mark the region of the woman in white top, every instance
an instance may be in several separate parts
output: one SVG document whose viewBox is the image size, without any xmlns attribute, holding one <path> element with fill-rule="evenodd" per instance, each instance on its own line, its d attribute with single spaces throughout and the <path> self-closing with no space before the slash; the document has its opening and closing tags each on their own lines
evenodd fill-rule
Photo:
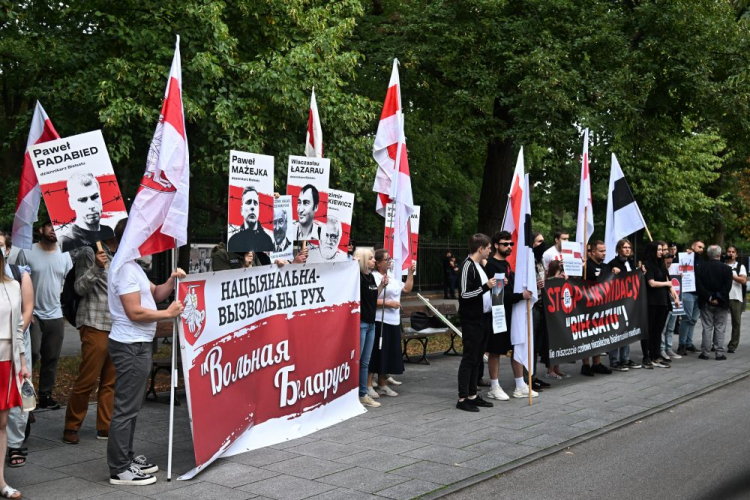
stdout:
<svg viewBox="0 0 750 500">
<path fill-rule="evenodd" d="M 0 252 L 0 301 L 0 458 L 5 456 L 7 444 L 7 438 L 6 427 L 10 408 L 22 406 L 21 393 L 21 385 L 23 378 L 30 378 L 25 357 L 25 341 L 21 303 L 21 295 L 20 284 L 5 274 L 5 260 L 4 253 Z M 0 470 L 0 496 L 4 498 L 20 498 L 22 494 L 5 483 L 4 466 Z"/>
<path fill-rule="evenodd" d="M 384 291 L 378 295 L 376 317 L 374 345 L 369 365 L 368 386 L 368 394 L 377 398 L 381 394 L 388 396 L 399 396 L 388 385 L 388 375 L 403 373 L 404 367 L 401 343 L 401 329 L 400 302 L 402 291 L 408 293 L 412 290 L 415 264 L 408 271 L 406 283 L 391 276 Z M 392 261 L 386 249 L 380 249 L 375 252 L 376 268 L 372 273 L 378 287 L 383 278 L 389 271 Z M 378 393 L 372 389 L 372 372 L 378 373 Z"/>
</svg>

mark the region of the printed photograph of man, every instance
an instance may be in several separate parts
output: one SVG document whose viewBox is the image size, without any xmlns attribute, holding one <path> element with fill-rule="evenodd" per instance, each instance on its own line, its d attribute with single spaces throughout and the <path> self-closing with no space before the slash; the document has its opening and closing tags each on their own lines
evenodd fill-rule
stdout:
<svg viewBox="0 0 750 500">
<path fill-rule="evenodd" d="M 323 232 L 321 244 L 318 246 L 310 246 L 308 262 L 323 262 L 344 261 L 348 260 L 347 252 L 340 250 L 339 245 L 342 235 L 342 227 L 340 222 L 337 217 L 329 216 Z"/>
<path fill-rule="evenodd" d="M 319 192 L 313 185 L 307 184 L 301 190 L 298 198 L 297 209 L 298 218 L 297 227 L 297 241 L 316 240 L 320 240 L 320 227 L 314 221 L 315 214 L 318 208 L 319 200 Z"/>
<path fill-rule="evenodd" d="M 68 201 L 71 208 L 75 213 L 76 217 L 72 224 L 62 230 L 59 240 L 62 251 L 67 252 L 79 247 L 92 245 L 98 242 L 112 238 L 114 234 L 112 228 L 101 224 L 101 220 L 103 208 L 99 183 L 92 173 L 78 173 L 72 175 L 67 183 Z"/>
<path fill-rule="evenodd" d="M 291 247 L 292 243 L 287 236 L 288 223 L 286 211 L 281 208 L 274 208 L 273 228 L 274 238 L 274 252 L 286 252 Z"/>
<path fill-rule="evenodd" d="M 237 252 L 260 251 L 266 252 L 273 250 L 273 242 L 271 238 L 262 228 L 259 219 L 260 207 L 258 191 L 252 186 L 248 186 L 243 189 L 241 208 L 241 214 L 244 220 L 243 224 L 238 232 L 229 238 L 227 249 L 230 252 Z"/>
</svg>

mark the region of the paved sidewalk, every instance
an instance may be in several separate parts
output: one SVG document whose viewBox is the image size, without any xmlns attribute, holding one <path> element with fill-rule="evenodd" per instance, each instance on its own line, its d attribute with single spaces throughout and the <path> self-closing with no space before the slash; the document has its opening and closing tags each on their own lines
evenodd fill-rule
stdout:
<svg viewBox="0 0 750 500">
<path fill-rule="evenodd" d="M 28 446 L 30 451 L 26 467 L 6 470 L 6 479 L 29 499 L 136 499 L 220 498 L 226 500 L 253 498 L 294 499 L 312 498 L 331 499 L 381 498 L 404 499 L 423 495 L 436 496 L 468 481 L 477 480 L 605 430 L 750 373 L 750 340 L 725 362 L 699 360 L 696 354 L 674 361 L 671 369 L 636 370 L 588 378 L 577 375 L 581 365 L 566 364 L 561 367 L 574 376 L 543 392 L 530 408 L 527 399 L 513 399 L 473 414 L 455 410 L 458 357 L 435 355 L 430 358 L 431 365 L 407 365 L 399 398 L 381 398 L 383 406 L 313 435 L 218 461 L 191 481 L 176 481 L 176 476 L 189 470 L 194 464 L 186 404 L 176 408 L 175 450 L 172 482 L 166 482 L 168 405 L 148 402 L 138 418 L 136 453 L 145 454 L 160 466 L 157 485 L 141 487 L 110 486 L 105 454 L 107 442 L 95 440 L 93 404 L 80 435 L 82 444 L 73 446 L 61 443 L 64 410 L 36 412 L 37 418 Z M 509 362 L 503 361 L 501 383 L 508 394 L 513 388 Z M 744 337 L 749 339 L 750 320 L 745 317 Z M 640 360 L 640 349 L 634 344 L 633 357 Z M 696 330 L 696 343 L 700 342 L 700 327 Z"/>
</svg>

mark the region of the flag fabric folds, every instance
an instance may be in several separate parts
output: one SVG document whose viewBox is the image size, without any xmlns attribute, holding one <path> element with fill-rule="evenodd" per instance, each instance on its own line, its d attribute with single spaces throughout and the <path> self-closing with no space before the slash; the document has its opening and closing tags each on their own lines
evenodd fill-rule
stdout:
<svg viewBox="0 0 750 500">
<path fill-rule="evenodd" d="M 129 214 L 129 219 L 121 242 L 112 264 L 114 272 L 125 262 L 187 244 L 189 185 L 189 157 L 183 110 L 181 65 L 178 35 L 176 42 L 174 56 L 159 120 L 151 144 L 144 175 Z"/>
<path fill-rule="evenodd" d="M 594 230 L 594 224 L 589 163 L 588 146 L 588 129 L 584 130 L 584 143 L 581 169 L 579 199 L 576 234 L 576 241 L 580 243 L 584 255 L 586 255 L 586 245 Z"/>
<path fill-rule="evenodd" d="M 529 372 L 533 372 L 531 365 L 533 361 L 533 323 L 531 315 L 527 313 L 538 299 L 536 272 L 535 262 L 532 248 L 533 242 L 532 235 L 529 181 L 529 177 L 526 173 L 524 181 L 518 227 L 518 243 L 515 247 L 517 256 L 513 293 L 521 293 L 525 290 L 531 292 L 530 304 L 525 300 L 520 301 L 513 305 L 511 321 L 511 341 L 514 347 L 513 359 L 523 365 Z M 528 357 L 529 342 L 531 346 L 532 358 Z"/>
<path fill-rule="evenodd" d="M 516 246 L 518 243 L 518 222 L 520 215 L 521 209 L 525 169 L 523 153 L 523 147 L 521 147 L 519 153 L 513 177 L 511 183 L 505 217 L 503 221 L 502 229 L 511 233 L 511 240 Z M 513 252 L 507 259 L 511 269 L 515 271 L 517 253 Z"/>
<path fill-rule="evenodd" d="M 314 87 L 312 90 L 310 107 L 305 146 L 305 156 L 321 158 L 323 157 L 323 134 L 316 101 Z"/>
<path fill-rule="evenodd" d="M 616 257 L 616 245 L 619 240 L 646 227 L 645 221 L 626 180 L 614 152 L 612 156 L 608 195 L 605 236 L 606 254 L 606 262 L 610 261 Z"/>
<path fill-rule="evenodd" d="M 398 270 L 408 268 L 412 262 L 409 223 L 410 217 L 414 210 L 407 151 L 405 142 L 403 114 L 401 103 L 398 61 L 394 59 L 392 72 L 373 148 L 373 156 L 378 165 L 373 190 L 377 193 L 376 210 L 382 216 L 386 216 L 386 207 L 390 205 L 394 211 L 393 251 L 394 271 L 398 276 Z"/>
<path fill-rule="evenodd" d="M 33 224 L 37 221 L 41 195 L 41 189 L 31 161 L 28 150 L 25 154 L 21 176 L 14 220 L 12 228 L 12 241 L 14 246 L 23 249 L 30 249 L 33 241 Z M 60 138 L 41 104 L 37 101 L 31 123 L 27 144 L 27 150 L 33 145 L 51 141 Z"/>
</svg>

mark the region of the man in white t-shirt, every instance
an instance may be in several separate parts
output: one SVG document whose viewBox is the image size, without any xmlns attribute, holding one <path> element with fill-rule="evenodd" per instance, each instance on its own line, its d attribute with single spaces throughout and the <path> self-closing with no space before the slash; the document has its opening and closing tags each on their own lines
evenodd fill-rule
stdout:
<svg viewBox="0 0 750 500">
<path fill-rule="evenodd" d="M 747 274 L 745 266 L 737 262 L 738 250 L 734 245 L 727 246 L 727 259 L 725 262 L 732 270 L 732 286 L 729 297 L 729 306 L 731 318 L 732 330 L 731 339 L 727 347 L 727 353 L 734 353 L 739 345 L 740 338 L 741 316 L 744 304 L 743 287 L 747 281 Z"/>
<path fill-rule="evenodd" d="M 107 450 L 107 459 L 110 471 L 110 483 L 122 485 L 145 485 L 154 483 L 157 479 L 152 474 L 158 471 L 158 465 L 149 463 L 143 455 L 135 456 L 132 447 L 137 417 L 144 399 L 144 392 L 152 362 L 152 346 L 158 321 L 177 317 L 183 312 L 183 304 L 174 300 L 166 310 L 158 310 L 156 304 L 167 300 L 175 288 L 175 279 L 185 278 L 185 272 L 178 268 L 165 283 L 157 286 L 151 283 L 139 264 L 132 260 L 124 263 L 116 272 L 110 272 L 108 284 L 108 299 L 112 322 L 108 347 L 116 372 L 115 384 L 114 409 L 110 426 Z M 125 227 L 125 219 L 115 227 L 115 237 L 119 245 Z"/>
<path fill-rule="evenodd" d="M 545 271 L 548 271 L 550 263 L 555 260 L 560 261 L 562 260 L 561 245 L 563 241 L 569 241 L 569 233 L 561 229 L 557 229 L 554 234 L 554 245 L 545 251 L 542 257 L 542 261 Z"/>
<path fill-rule="evenodd" d="M 20 252 L 17 259 L 18 265 L 28 265 L 31 269 L 31 275 L 34 291 L 35 306 L 31 328 L 32 352 L 32 361 L 35 365 L 37 360 L 41 360 L 39 380 L 39 408 L 60 409 L 60 404 L 51 396 L 55 384 L 57 368 L 64 337 L 64 322 L 60 299 L 60 295 L 65 278 L 73 266 L 70 254 L 61 252 L 51 221 L 47 219 L 38 230 L 41 238 L 31 249 Z"/>
</svg>

